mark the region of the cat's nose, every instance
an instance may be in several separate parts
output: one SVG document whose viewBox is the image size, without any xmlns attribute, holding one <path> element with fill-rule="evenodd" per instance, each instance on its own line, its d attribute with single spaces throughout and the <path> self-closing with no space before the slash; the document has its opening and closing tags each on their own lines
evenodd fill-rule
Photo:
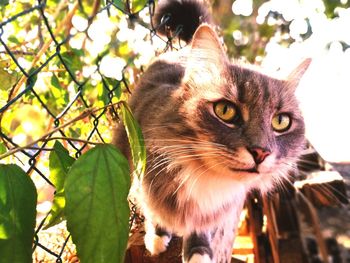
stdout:
<svg viewBox="0 0 350 263">
<path fill-rule="evenodd" d="M 253 156 L 254 160 L 257 165 L 262 163 L 266 158 L 268 156 L 271 154 L 271 151 L 266 149 L 264 149 L 260 147 L 251 147 L 253 148 L 248 148 L 248 150 L 251 154 Z"/>
</svg>

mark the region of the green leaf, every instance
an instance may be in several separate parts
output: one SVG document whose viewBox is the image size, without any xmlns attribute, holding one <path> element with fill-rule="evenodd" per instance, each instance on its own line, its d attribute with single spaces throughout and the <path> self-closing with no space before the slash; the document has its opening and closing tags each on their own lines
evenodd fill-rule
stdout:
<svg viewBox="0 0 350 263">
<path fill-rule="evenodd" d="M 5 6 L 9 4 L 9 0 L 0 0 L 0 6 Z"/>
<path fill-rule="evenodd" d="M 123 1 L 118 0 L 114 0 L 112 1 L 117 8 L 124 12 L 125 12 L 126 8 L 124 7 L 126 7 L 125 0 Z"/>
<path fill-rule="evenodd" d="M 58 89 L 62 89 L 61 84 L 60 86 L 59 80 L 55 74 L 53 74 L 51 80 L 51 85 Z"/>
<path fill-rule="evenodd" d="M 146 6 L 147 2 L 147 0 L 134 0 L 126 2 L 125 0 L 121 1 L 122 0 L 113 0 L 113 2 L 117 8 L 123 11 L 124 13 L 127 10 L 131 9 L 131 13 L 136 13 L 140 11 Z M 127 7 L 127 3 L 129 3 L 129 7 Z"/>
<path fill-rule="evenodd" d="M 9 41 L 15 44 L 20 45 L 21 43 L 17 38 L 16 36 L 10 36 L 8 37 L 8 41 Z M 1 3 L 1 0 L 0 1 Z"/>
<path fill-rule="evenodd" d="M 36 214 L 36 209 L 37 195 L 35 185 L 27 174 L 20 168 L 16 165 L 12 164 L 8 165 L 0 164 L 0 256 L 0 262 L 23 263 L 28 262 L 32 262 L 32 245 L 34 237 L 34 233 Z"/>
<path fill-rule="evenodd" d="M 3 90 L 8 90 L 13 87 L 13 85 L 17 82 L 18 78 L 18 74 L 16 72 L 10 73 L 5 70 L 6 69 L 0 68 L 0 89 Z"/>
<path fill-rule="evenodd" d="M 50 152 L 49 158 L 50 178 L 51 182 L 55 185 L 56 191 L 51 210 L 49 215 L 47 221 L 45 228 L 46 229 L 55 225 L 61 222 L 65 219 L 64 210 L 65 206 L 64 189 L 64 183 L 68 172 L 75 160 L 74 158 L 70 156 L 68 150 L 65 149 L 59 141 L 56 141 L 53 148 L 53 151 Z"/>
<path fill-rule="evenodd" d="M 100 82 L 99 84 L 98 82 L 96 89 L 97 87 L 98 95 L 98 99 L 104 103 L 104 105 L 107 105 L 108 104 L 110 100 L 108 95 L 108 91 L 106 87 L 105 88 L 102 82 Z"/>
<path fill-rule="evenodd" d="M 7 150 L 4 144 L 2 143 L 0 143 L 0 155 L 6 153 Z"/>
<path fill-rule="evenodd" d="M 69 100 L 69 95 L 66 89 L 64 89 L 61 85 L 59 80 L 55 74 L 53 74 L 51 78 L 51 85 L 52 85 L 49 90 L 48 99 L 47 105 L 51 108 L 52 111 L 64 109 L 62 108 L 65 107 Z"/>
<path fill-rule="evenodd" d="M 82 155 L 73 165 L 68 173 L 65 185 L 66 206 L 65 211 L 67 219 L 67 227 L 77 248 L 78 255 L 82 263 L 91 262 L 124 262 L 123 258 L 125 253 L 128 237 L 129 229 L 129 206 L 127 198 L 130 186 L 130 172 L 128 162 L 118 149 L 111 145 L 106 144 L 104 145 L 99 145 Z"/>
<path fill-rule="evenodd" d="M 135 0 L 131 1 L 132 3 L 132 7 L 133 13 L 139 12 L 141 10 L 146 6 L 147 2 L 147 0 Z"/>
<path fill-rule="evenodd" d="M 138 123 L 133 116 L 131 111 L 128 105 L 124 102 L 120 103 L 120 107 L 122 114 L 122 118 L 124 125 L 128 138 L 131 150 L 134 169 L 134 173 L 140 178 L 142 177 L 145 171 L 146 165 L 146 149 L 144 145 L 144 141 L 142 133 Z"/>
<path fill-rule="evenodd" d="M 73 48 L 61 54 L 61 56 L 64 62 L 73 74 L 77 71 L 81 70 L 83 66 L 82 59 L 83 56 L 84 58 L 84 52 L 83 50 L 73 49 Z"/>
</svg>

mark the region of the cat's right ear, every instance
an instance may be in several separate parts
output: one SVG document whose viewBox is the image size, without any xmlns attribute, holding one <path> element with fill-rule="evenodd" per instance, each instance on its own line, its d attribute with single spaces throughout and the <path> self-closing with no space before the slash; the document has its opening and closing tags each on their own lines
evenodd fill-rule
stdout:
<svg viewBox="0 0 350 263">
<path fill-rule="evenodd" d="M 289 75 L 287 79 L 290 84 L 289 86 L 290 86 L 294 89 L 296 89 L 301 79 L 309 67 L 312 61 L 312 59 L 311 58 L 307 58 L 296 67 Z"/>
<path fill-rule="evenodd" d="M 207 84 L 220 85 L 225 78 L 222 78 L 222 75 L 225 71 L 228 60 L 224 48 L 219 39 L 216 32 L 210 25 L 206 24 L 202 24 L 196 31 L 193 36 L 187 60 L 186 66 L 185 79 L 191 81 L 193 85 L 196 84 L 200 85 L 206 82 Z"/>
</svg>

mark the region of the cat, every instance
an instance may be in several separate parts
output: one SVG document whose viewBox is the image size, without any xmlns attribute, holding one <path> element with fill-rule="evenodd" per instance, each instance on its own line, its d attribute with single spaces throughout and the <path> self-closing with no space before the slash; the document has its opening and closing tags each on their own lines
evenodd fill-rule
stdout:
<svg viewBox="0 0 350 263">
<path fill-rule="evenodd" d="M 147 154 L 147 168 L 141 182 L 140 205 L 145 216 L 146 233 L 145 238 L 146 248 L 154 255 L 164 252 L 173 235 L 183 237 L 183 262 L 230 262 L 232 247 L 239 218 L 247 194 L 254 189 L 259 189 L 263 195 L 281 182 L 293 168 L 304 146 L 304 123 L 294 92 L 302 76 L 310 64 L 310 59 L 306 60 L 292 72 L 288 78 L 283 80 L 273 78 L 248 68 L 231 63 L 212 23 L 212 19 L 205 3 L 195 0 L 159 1 L 154 20 L 159 33 L 165 33 L 166 29 L 175 32 L 179 24 L 183 26 L 179 37 L 188 43 L 186 48 L 157 57 L 143 74 L 132 94 L 129 104 L 143 132 Z M 131 159 L 127 139 L 123 126 L 118 126 L 115 133 L 114 143 Z M 171 18 L 164 26 L 164 15 Z"/>
</svg>

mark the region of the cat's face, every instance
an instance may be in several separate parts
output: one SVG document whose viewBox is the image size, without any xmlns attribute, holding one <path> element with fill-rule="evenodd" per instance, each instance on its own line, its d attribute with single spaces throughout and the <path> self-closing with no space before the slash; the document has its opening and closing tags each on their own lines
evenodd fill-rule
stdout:
<svg viewBox="0 0 350 263">
<path fill-rule="evenodd" d="M 184 103 L 180 111 L 186 121 L 186 126 L 193 131 L 193 156 L 198 156 L 195 162 L 204 169 L 219 171 L 224 176 L 228 176 L 247 184 L 248 188 L 254 187 L 266 191 L 276 182 L 280 181 L 294 165 L 303 147 L 304 139 L 304 123 L 294 95 L 294 89 L 290 87 L 287 81 L 276 80 L 252 71 L 232 65 L 228 65 L 223 75 L 226 80 L 224 85 L 212 86 L 212 92 L 208 92 L 208 85 L 203 89 L 198 86 L 184 87 L 183 92 L 188 99 Z"/>
<path fill-rule="evenodd" d="M 308 66 L 309 60 L 300 66 L 287 80 L 277 80 L 251 70 L 229 63 L 215 34 L 208 26 L 196 33 L 194 38 L 181 85 L 172 95 L 172 99 L 178 103 L 169 111 L 168 116 L 173 116 L 174 123 L 167 124 L 174 127 L 163 134 L 156 135 L 164 138 L 163 142 L 158 141 L 162 153 L 166 151 L 169 167 L 189 167 L 198 174 L 198 178 L 205 180 L 206 176 L 217 176 L 242 183 L 246 189 L 257 188 L 264 192 L 268 190 L 286 176 L 293 167 L 303 147 L 304 139 L 304 123 L 294 93 L 298 81 Z M 182 133 L 178 130 L 187 131 Z"/>
</svg>

